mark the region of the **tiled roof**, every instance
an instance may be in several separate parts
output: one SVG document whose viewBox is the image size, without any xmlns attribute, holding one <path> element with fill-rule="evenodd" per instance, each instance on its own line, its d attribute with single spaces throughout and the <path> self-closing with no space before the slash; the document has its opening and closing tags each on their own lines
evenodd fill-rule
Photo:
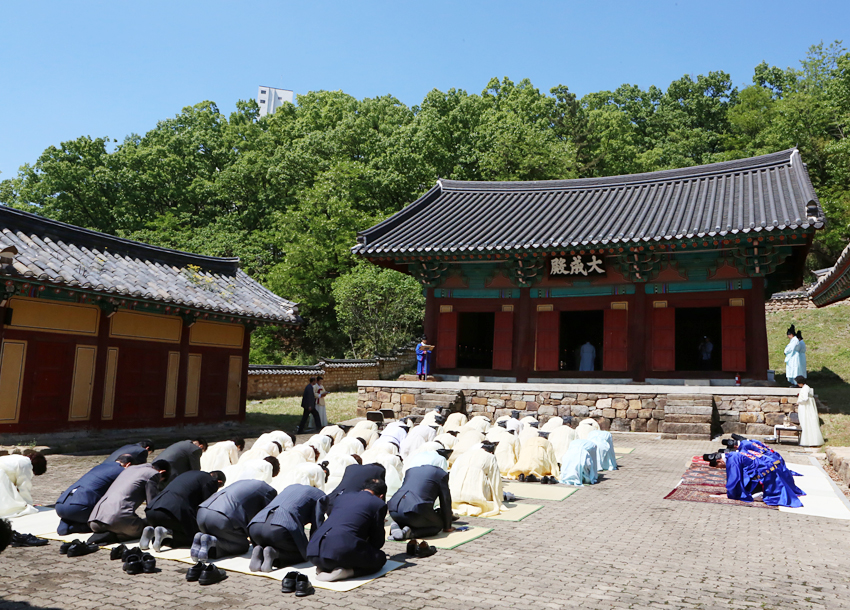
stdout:
<svg viewBox="0 0 850 610">
<path fill-rule="evenodd" d="M 787 300 L 796 299 L 808 299 L 808 293 L 804 290 L 788 290 L 790 291 L 785 291 L 774 293 L 770 298 L 771 301 Z"/>
<path fill-rule="evenodd" d="M 0 279 L 28 279 L 111 295 L 116 297 L 152 301 L 260 320 L 299 325 L 297 305 L 272 293 L 239 269 L 239 259 L 201 256 L 127 240 L 55 221 L 0 205 L 0 250 L 12 246 L 18 251 L 12 264 L 0 265 Z"/>
<path fill-rule="evenodd" d="M 359 234 L 353 252 L 365 255 L 476 251 L 507 251 L 515 249 L 644 242 L 798 228 L 822 228 L 824 215 L 798 150 L 791 149 L 758 157 L 687 168 L 613 177 L 531 182 L 469 182 L 441 180 L 428 193 L 383 222 Z"/>
<path fill-rule="evenodd" d="M 818 280 L 808 291 L 809 296 L 817 307 L 822 307 L 837 302 L 850 296 L 850 244 L 842 252 L 834 266 L 825 273 L 818 275 Z"/>
<path fill-rule="evenodd" d="M 313 376 L 324 373 L 324 369 L 320 366 L 298 365 L 249 365 L 248 370 L 248 375 L 308 375 Z"/>
</svg>

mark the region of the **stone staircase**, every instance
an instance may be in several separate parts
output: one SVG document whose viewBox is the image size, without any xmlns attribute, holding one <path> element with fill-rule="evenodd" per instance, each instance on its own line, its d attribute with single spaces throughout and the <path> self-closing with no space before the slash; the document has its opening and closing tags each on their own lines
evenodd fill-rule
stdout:
<svg viewBox="0 0 850 610">
<path fill-rule="evenodd" d="M 712 423 L 714 415 L 714 403 L 712 395 L 692 394 L 669 394 L 666 401 L 664 421 L 660 426 L 661 438 L 666 439 L 691 440 L 712 440 Z"/>
<path fill-rule="evenodd" d="M 422 415 L 438 407 L 442 407 L 447 412 L 466 412 L 464 396 L 460 391 L 450 391 L 428 392 L 424 392 L 415 396 L 415 404 L 410 411 L 410 415 Z"/>
</svg>

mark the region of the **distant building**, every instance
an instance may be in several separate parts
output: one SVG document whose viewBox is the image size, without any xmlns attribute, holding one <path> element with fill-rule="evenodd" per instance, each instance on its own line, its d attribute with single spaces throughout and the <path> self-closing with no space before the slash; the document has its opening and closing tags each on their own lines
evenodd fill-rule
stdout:
<svg viewBox="0 0 850 610">
<path fill-rule="evenodd" d="M 259 105 L 261 117 L 269 114 L 273 114 L 277 108 L 286 102 L 294 103 L 294 92 L 290 90 L 275 88 L 271 87 L 259 86 L 257 100 Z"/>
</svg>

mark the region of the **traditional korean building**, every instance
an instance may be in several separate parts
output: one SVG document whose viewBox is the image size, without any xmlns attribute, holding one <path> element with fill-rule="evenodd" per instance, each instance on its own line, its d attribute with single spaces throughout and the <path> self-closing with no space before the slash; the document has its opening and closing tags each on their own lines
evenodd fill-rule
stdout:
<svg viewBox="0 0 850 610">
<path fill-rule="evenodd" d="M 269 292 L 239 269 L 239 259 L 206 257 L 125 240 L 0 206 L 0 433 L 68 431 L 84 428 L 133 428 L 244 419 L 251 331 L 259 324 L 292 325 L 300 323 L 296 305 Z"/>
<path fill-rule="evenodd" d="M 602 378 L 629 380 L 700 378 L 766 378 L 768 360 L 764 302 L 772 293 L 801 286 L 806 256 L 816 230 L 824 226 L 824 215 L 798 150 L 793 149 L 757 157 L 689 168 L 615 177 L 533 182 L 466 182 L 441 180 L 423 196 L 383 222 L 361 233 L 353 252 L 378 265 L 407 273 L 421 281 L 427 298 L 425 328 L 430 342 L 435 344 L 435 373 L 447 375 L 468 375 L 512 381 Z M 579 372 L 582 347 L 594 370 Z"/>
<path fill-rule="evenodd" d="M 833 267 L 817 272 L 818 278 L 817 282 L 807 290 L 807 295 L 817 307 L 823 307 L 847 299 L 850 295 L 850 244 L 842 252 Z"/>
</svg>

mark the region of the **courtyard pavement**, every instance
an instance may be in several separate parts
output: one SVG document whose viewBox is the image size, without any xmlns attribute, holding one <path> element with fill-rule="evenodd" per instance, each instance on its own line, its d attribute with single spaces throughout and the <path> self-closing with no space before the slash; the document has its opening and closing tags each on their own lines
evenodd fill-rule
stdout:
<svg viewBox="0 0 850 610">
<path fill-rule="evenodd" d="M 429 559 L 410 559 L 404 567 L 346 594 L 317 589 L 315 596 L 300 599 L 280 593 L 278 581 L 230 572 L 228 580 L 208 588 L 184 581 L 188 564 L 159 560 L 160 574 L 129 576 L 103 551 L 73 560 L 59 554 L 57 541 L 40 548 L 8 548 L 0 557 L 0 609 L 39 608 L 151 609 L 156 608 L 347 608 L 353 610 L 520 608 L 644 608 L 757 609 L 850 608 L 850 522 L 752 508 L 663 500 L 678 482 L 692 456 L 716 449 L 720 443 L 657 440 L 649 435 L 615 435 L 615 446 L 636 447 L 632 454 L 620 458 L 620 471 L 606 473 L 599 485 L 583 487 L 563 502 L 531 501 L 546 506 L 519 523 L 469 518 L 469 522 L 495 528 L 490 534 L 452 550 L 441 550 Z M 50 505 L 65 488 L 104 457 L 53 455 L 48 458 L 48 473 L 35 480 L 35 500 Z M 782 448 L 788 462 L 811 463 L 801 449 Z M 402 545 L 388 542 L 384 548 L 394 559 L 406 561 Z"/>
</svg>

